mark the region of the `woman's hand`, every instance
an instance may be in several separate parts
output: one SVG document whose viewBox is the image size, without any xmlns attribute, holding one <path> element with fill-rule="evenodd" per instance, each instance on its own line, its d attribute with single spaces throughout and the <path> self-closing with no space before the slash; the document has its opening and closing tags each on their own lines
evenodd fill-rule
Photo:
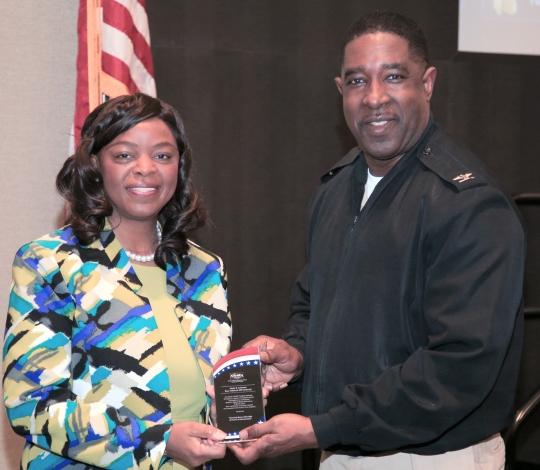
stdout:
<svg viewBox="0 0 540 470">
<path fill-rule="evenodd" d="M 209 460 L 222 458 L 225 456 L 226 446 L 217 442 L 224 440 L 226 433 L 212 426 L 193 422 L 179 422 L 172 425 L 170 436 L 167 445 L 166 450 L 167 456 L 189 464 L 196 467 L 201 465 Z"/>
</svg>

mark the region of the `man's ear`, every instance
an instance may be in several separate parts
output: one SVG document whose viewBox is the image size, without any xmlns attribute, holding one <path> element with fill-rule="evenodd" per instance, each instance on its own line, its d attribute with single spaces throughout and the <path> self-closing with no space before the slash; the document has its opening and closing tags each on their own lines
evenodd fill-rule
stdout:
<svg viewBox="0 0 540 470">
<path fill-rule="evenodd" d="M 343 95 L 342 84 L 341 77 L 335 77 L 334 81 L 335 81 L 337 87 L 341 95 L 342 93 Z"/>
<path fill-rule="evenodd" d="M 425 92 L 429 101 L 433 93 L 434 85 L 436 79 L 437 71 L 435 67 L 430 67 L 425 70 L 422 80 Z"/>
</svg>

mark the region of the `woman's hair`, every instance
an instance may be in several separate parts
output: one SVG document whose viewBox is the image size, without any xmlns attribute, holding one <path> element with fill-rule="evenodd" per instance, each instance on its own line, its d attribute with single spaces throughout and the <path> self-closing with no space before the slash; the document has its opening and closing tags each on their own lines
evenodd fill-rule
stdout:
<svg viewBox="0 0 540 470">
<path fill-rule="evenodd" d="M 86 119 L 81 132 L 81 140 L 74 154 L 66 160 L 56 179 L 56 186 L 59 193 L 68 203 L 68 214 L 64 222 L 71 225 L 74 233 L 83 244 L 90 244 L 98 238 L 104 227 L 106 216 L 112 215 L 113 207 L 104 190 L 103 179 L 97 164 L 97 157 L 100 151 L 117 137 L 143 121 L 154 118 L 161 119 L 170 129 L 175 139 L 180 157 L 178 171 L 178 182 L 173 196 L 160 212 L 158 219 L 162 227 L 162 239 L 155 253 L 155 263 L 165 270 L 165 252 L 170 251 L 179 258 L 188 252 L 187 233 L 196 230 L 204 225 L 206 218 L 206 212 L 196 191 L 190 175 L 192 164 L 191 150 L 185 132 L 183 123 L 177 111 L 169 105 L 160 100 L 141 93 L 119 97 L 105 102 L 92 111 Z"/>
</svg>

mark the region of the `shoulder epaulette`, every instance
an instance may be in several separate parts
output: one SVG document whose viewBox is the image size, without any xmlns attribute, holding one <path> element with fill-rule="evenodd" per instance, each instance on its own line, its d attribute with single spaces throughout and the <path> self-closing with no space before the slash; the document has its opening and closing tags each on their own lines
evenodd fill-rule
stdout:
<svg viewBox="0 0 540 470">
<path fill-rule="evenodd" d="M 485 179 L 482 173 L 469 167 L 466 162 L 460 162 L 456 157 L 439 146 L 435 143 L 431 142 L 425 147 L 419 149 L 417 155 L 418 159 L 428 168 L 436 174 L 442 179 L 451 184 L 459 191 L 485 184 Z"/>
</svg>

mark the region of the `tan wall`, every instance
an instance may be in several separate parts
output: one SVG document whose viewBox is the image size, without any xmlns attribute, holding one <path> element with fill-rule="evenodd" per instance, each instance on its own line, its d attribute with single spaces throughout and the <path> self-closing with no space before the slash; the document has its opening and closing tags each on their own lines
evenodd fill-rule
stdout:
<svg viewBox="0 0 540 470">
<path fill-rule="evenodd" d="M 18 247 L 36 237 L 54 229 L 61 209 L 61 202 L 54 189 L 55 176 L 67 155 L 74 106 L 77 41 L 77 17 L 78 1 L 61 1 L 27 0 L 23 2 L 2 0 L 0 4 L 0 168 L 0 219 L 3 225 L 0 248 L 0 325 L 5 323 L 13 257 Z M 9 426 L 2 406 L 0 413 L 0 469 L 7 470 L 18 469 L 23 440 L 15 435 Z"/>
</svg>

